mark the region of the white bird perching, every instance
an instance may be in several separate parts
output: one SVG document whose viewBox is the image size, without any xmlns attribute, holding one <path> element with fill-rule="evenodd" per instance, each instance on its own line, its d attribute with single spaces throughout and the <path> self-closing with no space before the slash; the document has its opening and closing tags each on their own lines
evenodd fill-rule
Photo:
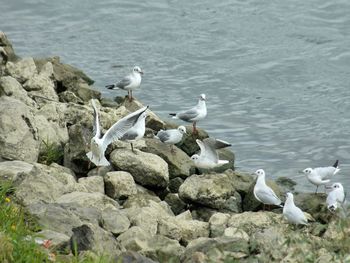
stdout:
<svg viewBox="0 0 350 263">
<path fill-rule="evenodd" d="M 292 193 L 288 192 L 286 195 L 286 200 L 283 209 L 283 214 L 289 223 L 293 224 L 298 225 L 298 224 L 307 225 L 308 220 L 304 213 L 300 208 L 295 205 L 294 201 L 294 197 Z"/>
<path fill-rule="evenodd" d="M 180 119 L 187 122 L 191 122 L 193 125 L 193 132 L 194 134 L 198 133 L 197 129 L 196 128 L 196 123 L 201 120 L 205 118 L 207 116 L 206 99 L 206 98 L 205 94 L 201 94 L 199 98 L 199 100 L 196 106 L 187 110 L 181 111 L 177 113 L 170 113 L 169 115 L 173 116 L 172 118 L 176 119 Z"/>
<path fill-rule="evenodd" d="M 170 149 L 173 154 L 174 152 L 173 145 L 178 143 L 182 140 L 183 136 L 186 132 L 186 128 L 184 126 L 180 126 L 176 129 L 162 130 L 159 131 L 155 137 L 156 138 L 160 140 L 162 142 L 170 145 Z"/>
<path fill-rule="evenodd" d="M 213 138 L 207 138 L 202 141 L 198 139 L 196 141 L 200 149 L 200 153 L 192 155 L 191 159 L 192 159 L 194 163 L 197 168 L 210 169 L 229 163 L 229 161 L 227 160 L 219 160 L 219 155 L 218 157 L 217 149 L 219 149 L 231 146 L 231 144 L 222 140 L 217 139 Z"/>
<path fill-rule="evenodd" d="M 264 207 L 266 206 L 264 205 L 274 205 L 282 207 L 282 202 L 280 199 L 270 187 L 266 184 L 265 179 L 265 172 L 263 169 L 259 169 L 254 173 L 257 175 L 257 179 L 256 183 L 254 187 L 254 191 L 253 192 L 256 199 L 262 203 L 263 203 Z"/>
<path fill-rule="evenodd" d="M 140 67 L 136 66 L 135 66 L 130 74 L 126 76 L 120 81 L 115 84 L 105 86 L 109 89 L 120 89 L 127 90 L 128 92 L 128 97 L 129 101 L 132 101 L 133 97 L 132 96 L 132 91 L 139 88 L 140 87 L 142 78 L 141 75 L 143 75 L 143 72 Z"/>
<path fill-rule="evenodd" d="M 341 183 L 333 183 L 332 186 L 326 188 L 331 190 L 328 194 L 326 199 L 327 207 L 331 212 L 335 212 L 337 209 L 337 208 L 341 207 L 344 209 L 345 198 L 345 194 L 344 189 Z"/>
<path fill-rule="evenodd" d="M 325 185 L 330 182 L 330 178 L 337 174 L 340 170 L 338 166 L 339 162 L 337 159 L 333 166 L 323 167 L 311 168 L 307 168 L 302 171 L 306 176 L 309 181 L 310 182 L 315 185 L 316 185 L 316 189 L 315 193 L 317 193 L 318 187 L 321 185 Z"/>
<path fill-rule="evenodd" d="M 101 132 L 98 111 L 94 100 L 91 101 L 93 108 L 94 114 L 93 131 L 95 135 L 91 140 L 91 151 L 86 154 L 90 161 L 94 163 L 97 167 L 102 166 L 106 166 L 110 165 L 109 161 L 105 157 L 105 151 L 110 143 L 118 139 L 122 138 L 125 133 L 136 124 L 140 116 L 147 110 L 148 106 L 142 108 L 134 112 L 129 114 L 118 121 L 108 129 L 108 130 L 101 138 Z"/>
</svg>

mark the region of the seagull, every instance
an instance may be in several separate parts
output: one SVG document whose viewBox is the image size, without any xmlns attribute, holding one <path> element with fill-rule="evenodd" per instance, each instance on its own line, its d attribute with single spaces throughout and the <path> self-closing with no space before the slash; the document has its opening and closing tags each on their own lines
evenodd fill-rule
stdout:
<svg viewBox="0 0 350 263">
<path fill-rule="evenodd" d="M 120 137 L 120 140 L 130 142 L 132 151 L 135 153 L 133 146 L 133 142 L 134 142 L 142 138 L 144 138 L 143 137 L 145 133 L 145 120 L 147 116 L 147 113 L 145 112 L 148 107 L 149 106 L 142 108 L 143 110 L 140 115 L 138 115 L 137 119 L 136 119 L 134 124 L 130 129 L 126 131 L 122 137 Z"/>
<path fill-rule="evenodd" d="M 86 154 L 90 161 L 94 163 L 97 167 L 102 166 L 106 166 L 110 165 L 109 161 L 105 157 L 104 153 L 110 143 L 111 143 L 115 140 L 122 138 L 125 133 L 136 124 L 140 116 L 144 114 L 148 107 L 144 107 L 124 117 L 118 121 L 112 126 L 108 130 L 102 137 L 101 132 L 98 111 L 94 100 L 91 100 L 93 108 L 94 113 L 94 117 L 93 130 L 95 135 L 91 140 L 91 151 Z"/>
<path fill-rule="evenodd" d="M 192 155 L 191 159 L 192 159 L 196 167 L 199 168 L 209 169 L 229 163 L 229 161 L 227 160 L 219 160 L 218 152 L 215 150 L 231 146 L 231 144 L 222 140 L 211 138 L 207 138 L 202 141 L 198 139 L 197 138 L 196 142 L 200 148 L 200 155 L 196 154 Z"/>
<path fill-rule="evenodd" d="M 339 205 L 343 207 L 343 205 L 345 201 L 345 196 L 344 189 L 341 183 L 333 183 L 332 186 L 328 187 L 325 188 L 330 189 L 332 189 L 328 194 L 326 201 L 327 205 L 327 207 L 331 212 L 335 212 Z"/>
<path fill-rule="evenodd" d="M 339 162 L 337 159 L 333 166 L 323 167 L 311 168 L 307 168 L 302 171 L 306 176 L 309 181 L 313 184 L 317 186 L 315 193 L 317 193 L 317 192 L 319 185 L 324 185 L 330 182 L 330 178 L 332 177 L 340 171 L 338 167 Z"/>
<path fill-rule="evenodd" d="M 174 152 L 173 145 L 178 143 L 182 140 L 183 134 L 187 133 L 186 132 L 186 128 L 184 126 L 180 126 L 176 129 L 162 130 L 159 131 L 155 137 L 156 138 L 160 140 L 162 142 L 166 144 L 170 144 L 171 151 L 172 153 Z"/>
<path fill-rule="evenodd" d="M 128 95 L 129 101 L 132 101 L 133 97 L 132 96 L 132 91 L 139 88 L 141 84 L 141 80 L 142 80 L 141 76 L 143 73 L 143 72 L 140 67 L 136 66 L 135 66 L 130 74 L 124 77 L 122 80 L 115 84 L 105 86 L 109 89 L 115 89 L 119 88 L 120 89 L 126 90 L 128 91 Z"/>
<path fill-rule="evenodd" d="M 258 177 L 256 183 L 254 187 L 254 195 L 256 199 L 265 205 L 276 205 L 282 207 L 282 202 L 270 187 L 266 185 L 265 180 L 265 171 L 262 169 L 258 169 L 255 173 Z"/>
<path fill-rule="evenodd" d="M 169 115 L 173 116 L 172 118 L 176 119 L 180 119 L 187 122 L 192 122 L 193 124 L 193 133 L 198 133 L 196 126 L 197 121 L 204 119 L 207 115 L 206 101 L 206 97 L 205 94 L 201 94 L 199 98 L 198 104 L 192 108 L 184 111 L 181 111 L 177 113 L 170 113 Z"/>
<path fill-rule="evenodd" d="M 289 192 L 285 195 L 287 196 L 283 209 L 283 214 L 289 223 L 297 225 L 299 224 L 306 225 L 308 221 L 307 218 L 302 210 L 294 204 L 294 198 L 292 193 Z"/>
</svg>

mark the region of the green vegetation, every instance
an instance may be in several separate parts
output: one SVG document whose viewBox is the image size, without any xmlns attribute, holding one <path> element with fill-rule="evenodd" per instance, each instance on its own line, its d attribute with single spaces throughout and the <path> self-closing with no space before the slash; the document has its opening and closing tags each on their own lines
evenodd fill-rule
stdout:
<svg viewBox="0 0 350 263">
<path fill-rule="evenodd" d="M 46 165 L 50 165 L 50 164 L 55 162 L 56 163 L 61 164 L 63 160 L 63 154 L 64 156 L 63 150 L 61 146 L 51 142 L 50 143 L 48 139 L 46 140 L 42 140 L 42 149 L 38 162 Z"/>
</svg>

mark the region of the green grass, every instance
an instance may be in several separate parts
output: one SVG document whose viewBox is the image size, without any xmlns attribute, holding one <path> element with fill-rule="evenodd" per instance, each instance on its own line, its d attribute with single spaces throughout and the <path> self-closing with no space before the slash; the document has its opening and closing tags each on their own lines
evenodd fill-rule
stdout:
<svg viewBox="0 0 350 263">
<path fill-rule="evenodd" d="M 55 162 L 56 163 L 61 164 L 63 160 L 63 154 L 64 156 L 63 149 L 63 148 L 55 143 L 49 142 L 48 139 L 46 140 L 42 140 L 42 148 L 41 153 L 40 153 L 38 162 L 46 165 L 50 165 L 50 164 Z"/>
<path fill-rule="evenodd" d="M 40 229 L 36 222 L 27 215 L 22 207 L 15 203 L 13 195 L 14 190 L 12 186 L 8 184 L 1 184 L 0 187 L 0 263 L 40 263 L 45 262 L 72 263 L 106 263 L 113 262 L 106 256 L 97 256 L 91 253 L 87 253 L 83 255 L 76 254 L 64 255 L 49 248 L 45 249 L 43 246 L 39 245 L 34 242 L 34 237 L 38 237 L 35 232 Z M 55 259 L 54 261 L 50 260 L 50 257 Z"/>
</svg>

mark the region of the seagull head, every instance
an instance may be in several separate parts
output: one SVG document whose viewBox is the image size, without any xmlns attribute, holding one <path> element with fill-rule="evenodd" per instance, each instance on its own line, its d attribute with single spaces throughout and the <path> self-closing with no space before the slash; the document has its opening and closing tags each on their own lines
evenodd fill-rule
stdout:
<svg viewBox="0 0 350 263">
<path fill-rule="evenodd" d="M 141 69 L 140 67 L 136 66 L 133 68 L 133 72 L 140 73 L 138 74 L 143 74 L 144 73 Z"/>
<path fill-rule="evenodd" d="M 265 171 L 263 169 L 259 169 L 254 173 L 259 177 L 265 177 Z"/>
<path fill-rule="evenodd" d="M 294 198 L 293 194 L 291 192 L 287 192 L 286 194 L 286 198 L 289 199 L 293 200 Z"/>
<path fill-rule="evenodd" d="M 184 126 L 180 126 L 179 125 L 178 130 L 181 134 L 185 134 L 186 132 L 186 128 Z"/>
<path fill-rule="evenodd" d="M 334 183 L 330 186 L 326 186 L 326 189 L 329 189 L 334 190 L 339 189 L 343 190 L 343 187 L 341 183 Z"/>
<path fill-rule="evenodd" d="M 313 171 L 313 169 L 311 168 L 307 168 L 303 170 L 302 173 L 306 175 L 306 176 L 311 174 Z"/>
<path fill-rule="evenodd" d="M 205 94 L 201 94 L 199 98 L 199 100 L 204 101 L 206 101 L 206 95 Z"/>
<path fill-rule="evenodd" d="M 197 154 L 195 154 L 191 156 L 191 160 L 196 163 L 198 161 L 199 157 L 199 155 Z"/>
</svg>

